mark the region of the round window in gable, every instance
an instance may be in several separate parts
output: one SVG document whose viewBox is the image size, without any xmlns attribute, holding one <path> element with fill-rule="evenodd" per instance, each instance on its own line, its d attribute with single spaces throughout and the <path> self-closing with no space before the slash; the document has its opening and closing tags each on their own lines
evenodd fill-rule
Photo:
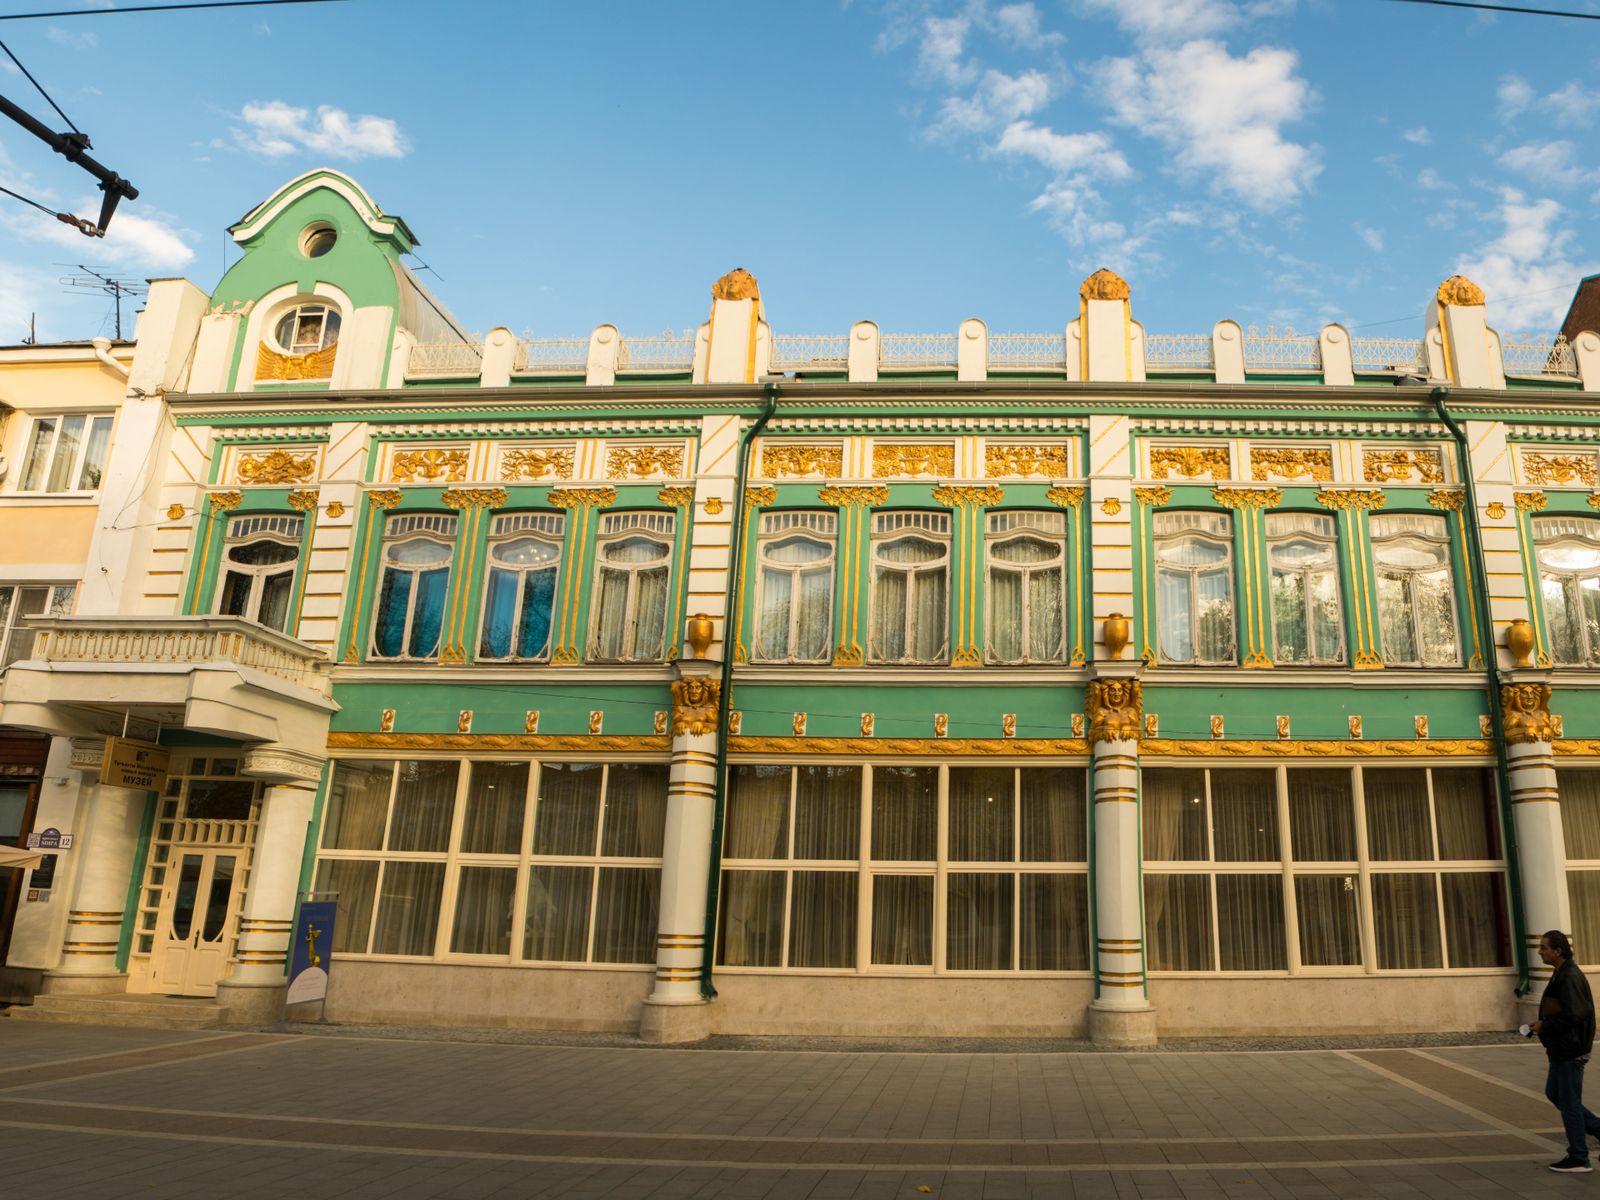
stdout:
<svg viewBox="0 0 1600 1200">
<path fill-rule="evenodd" d="M 301 236 L 301 251 L 307 258 L 318 258 L 332 250 L 337 240 L 337 231 L 330 225 L 321 224 L 311 226 Z"/>
<path fill-rule="evenodd" d="M 319 352 L 337 343 L 340 326 L 340 315 L 337 309 L 327 304 L 315 303 L 297 305 L 279 318 L 274 328 L 274 337 L 280 350 L 291 355 L 301 355 Z"/>
</svg>

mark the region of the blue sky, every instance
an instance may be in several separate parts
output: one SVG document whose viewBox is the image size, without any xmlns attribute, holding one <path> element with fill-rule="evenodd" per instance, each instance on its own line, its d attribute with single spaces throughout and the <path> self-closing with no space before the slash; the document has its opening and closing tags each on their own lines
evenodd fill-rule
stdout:
<svg viewBox="0 0 1600 1200">
<path fill-rule="evenodd" d="M 320 164 L 347 170 L 418 233 L 426 280 L 467 326 L 573 337 L 607 321 L 636 336 L 688 328 L 706 316 L 710 282 L 738 264 L 758 275 L 772 325 L 781 333 L 837 333 L 868 317 L 887 331 L 942 332 L 975 315 L 997 332 L 1058 330 L 1075 314 L 1077 283 L 1104 265 L 1131 281 L 1135 314 L 1152 333 L 1205 331 L 1219 318 L 1308 329 L 1336 320 L 1376 335 L 1415 336 L 1436 283 L 1460 270 L 1486 288 L 1491 323 L 1505 331 L 1553 330 L 1580 277 L 1600 268 L 1600 22 L 1481 14 L 1377 0 L 878 0 L 790 5 L 356 0 L 301 7 L 0 22 L 0 35 L 142 197 L 120 209 L 106 242 L 93 242 L 0 197 L 0 344 L 18 341 L 35 310 L 42 341 L 110 332 L 106 302 L 64 294 L 56 279 L 78 262 L 134 277 L 184 275 L 210 290 L 223 270 L 226 227 L 287 179 Z M 99 203 L 87 177 L 5 122 L 0 125 L 0 184 L 92 217 Z M 14 70 L 0 72 L 0 91 L 44 117 L 45 103 Z M 1600 13 L 1600 0 L 1563 0 L 1567 7 Z M 0 13 L 42 7 L 10 0 Z"/>
</svg>

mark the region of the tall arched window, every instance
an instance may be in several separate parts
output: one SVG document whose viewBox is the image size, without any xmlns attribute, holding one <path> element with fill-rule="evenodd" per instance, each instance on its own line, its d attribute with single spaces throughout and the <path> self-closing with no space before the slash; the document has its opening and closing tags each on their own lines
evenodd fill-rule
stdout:
<svg viewBox="0 0 1600 1200">
<path fill-rule="evenodd" d="M 948 590 L 950 551 L 950 518 L 948 512 L 880 512 L 873 516 L 870 659 L 875 663 L 944 664 L 948 655 Z"/>
<path fill-rule="evenodd" d="M 597 570 L 591 643 L 593 659 L 612 661 L 661 661 L 663 657 L 675 523 L 675 514 L 659 512 L 608 513 L 602 517 L 597 552 Z"/>
<path fill-rule="evenodd" d="M 1383 655 L 1387 665 L 1454 666 L 1461 664 L 1457 627 L 1448 528 L 1442 515 L 1400 513 L 1370 516 Z"/>
<path fill-rule="evenodd" d="M 759 661 L 798 662 L 827 662 L 831 650 L 832 610 L 837 514 L 833 512 L 782 511 L 762 514 L 758 549 L 759 573 L 754 658 Z"/>
<path fill-rule="evenodd" d="M 1561 665 L 1600 665 L 1600 519 L 1564 517 L 1535 517 L 1532 523 L 1551 658 Z"/>
<path fill-rule="evenodd" d="M 1065 513 L 1058 511 L 999 511 L 987 514 L 989 572 L 987 638 L 991 663 L 1039 663 L 1063 661 L 1066 639 L 1065 561 L 1066 543 Z"/>
<path fill-rule="evenodd" d="M 1345 662 L 1337 554 L 1338 546 L 1334 517 L 1312 513 L 1267 513 L 1265 523 L 1270 563 L 1274 645 L 1273 661 L 1282 664 L 1337 664 Z"/>
<path fill-rule="evenodd" d="M 1154 524 L 1159 655 L 1161 662 L 1202 665 L 1231 664 L 1235 661 L 1235 631 L 1232 586 L 1232 519 L 1229 513 L 1192 511 L 1156 512 Z"/>
<path fill-rule="evenodd" d="M 550 638 L 564 527 L 564 513 L 513 513 L 495 516 L 488 551 L 488 567 L 479 651 L 480 659 L 544 660 L 550 654 Z"/>
<path fill-rule="evenodd" d="M 453 514 L 407 514 L 390 517 L 386 523 L 372 654 L 376 658 L 427 659 L 438 655 L 457 521 Z"/>
<path fill-rule="evenodd" d="M 286 630 L 303 528 L 302 516 L 233 516 L 228 527 L 223 550 L 223 577 L 218 598 L 218 613 L 257 622 L 273 630 Z"/>
</svg>

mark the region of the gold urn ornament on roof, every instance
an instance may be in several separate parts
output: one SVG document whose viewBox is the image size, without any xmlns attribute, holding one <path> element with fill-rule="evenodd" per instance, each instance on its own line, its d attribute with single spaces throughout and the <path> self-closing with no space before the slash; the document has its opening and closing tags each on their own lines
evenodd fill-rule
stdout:
<svg viewBox="0 0 1600 1200">
<path fill-rule="evenodd" d="M 1114 272 L 1105 268 L 1101 268 L 1086 278 L 1080 286 L 1080 297 L 1086 300 L 1129 300 L 1131 292 L 1128 283 Z"/>
<path fill-rule="evenodd" d="M 1439 285 L 1436 298 L 1443 304 L 1454 306 L 1481 306 L 1485 304 L 1485 297 L 1481 288 L 1463 275 L 1458 274 L 1452 276 Z"/>
<path fill-rule="evenodd" d="M 734 301 L 760 298 L 759 286 L 754 276 L 745 268 L 735 268 L 724 275 L 713 284 L 712 290 L 713 298 Z"/>
</svg>

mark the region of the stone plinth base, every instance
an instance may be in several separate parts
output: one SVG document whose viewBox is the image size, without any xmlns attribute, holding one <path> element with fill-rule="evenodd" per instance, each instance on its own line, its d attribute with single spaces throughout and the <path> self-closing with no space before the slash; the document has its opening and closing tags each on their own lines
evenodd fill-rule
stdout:
<svg viewBox="0 0 1600 1200">
<path fill-rule="evenodd" d="M 218 984 L 216 1001 L 225 1011 L 224 1023 L 232 1025 L 274 1025 L 284 1021 L 287 985 L 283 983 L 264 984 L 223 981 Z"/>
<path fill-rule="evenodd" d="M 710 1003 L 704 1001 L 684 1004 L 665 1004 L 646 999 L 642 1006 L 638 1035 L 641 1041 L 656 1044 L 683 1044 L 703 1041 L 711 1035 Z"/>
<path fill-rule="evenodd" d="M 46 971 L 43 976 L 40 994 L 55 995 L 103 995 L 124 993 L 127 989 L 128 975 L 124 972 L 112 972 L 100 974 L 69 974 Z"/>
<path fill-rule="evenodd" d="M 1097 1003 L 1091 1003 L 1088 1012 L 1089 1038 L 1093 1044 L 1112 1048 L 1154 1046 L 1157 1042 L 1157 1026 L 1155 1009 L 1148 1005 L 1140 1009 L 1102 1007 Z"/>
</svg>

